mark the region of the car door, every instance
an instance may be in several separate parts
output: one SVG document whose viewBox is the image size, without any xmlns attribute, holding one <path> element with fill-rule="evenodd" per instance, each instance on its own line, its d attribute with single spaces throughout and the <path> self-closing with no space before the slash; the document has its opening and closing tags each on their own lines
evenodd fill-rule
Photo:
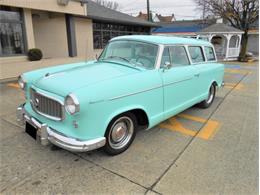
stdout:
<svg viewBox="0 0 260 195">
<path fill-rule="evenodd" d="M 210 67 L 206 62 L 205 56 L 204 56 L 203 52 L 203 48 L 200 46 L 188 46 L 188 50 L 192 64 L 192 65 L 194 68 L 194 77 L 195 75 L 194 82 L 197 84 L 194 86 L 196 89 L 196 96 L 198 99 L 199 100 L 203 100 L 207 94 L 210 85 L 209 84 L 210 76 L 208 72 Z"/>
<path fill-rule="evenodd" d="M 168 46 L 164 48 L 161 63 L 161 75 L 163 84 L 164 92 L 164 107 L 165 119 L 173 115 L 186 109 L 192 105 L 192 100 L 196 92 L 194 85 L 195 85 L 194 80 L 194 67 L 190 65 L 190 63 L 185 46 Z M 168 64 L 168 68 L 164 66 Z"/>
</svg>

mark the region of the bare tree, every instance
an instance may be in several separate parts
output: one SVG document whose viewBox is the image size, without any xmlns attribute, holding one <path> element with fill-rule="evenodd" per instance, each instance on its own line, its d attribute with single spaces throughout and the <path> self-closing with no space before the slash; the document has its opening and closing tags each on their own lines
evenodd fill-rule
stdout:
<svg viewBox="0 0 260 195">
<path fill-rule="evenodd" d="M 116 10 L 119 8 L 119 4 L 117 2 L 104 0 L 92 0 L 95 2 L 103 6 L 111 9 Z"/>
<path fill-rule="evenodd" d="M 242 36 L 242 46 L 239 58 L 242 62 L 246 60 L 246 56 L 248 39 L 248 33 L 250 26 L 251 25 L 258 20 L 259 16 L 259 1 L 257 0 L 195 0 L 195 1 L 200 9 L 203 10 L 203 14 L 208 16 L 212 15 L 222 17 L 224 20 L 229 22 L 232 26 L 241 30 L 245 32 Z"/>
</svg>

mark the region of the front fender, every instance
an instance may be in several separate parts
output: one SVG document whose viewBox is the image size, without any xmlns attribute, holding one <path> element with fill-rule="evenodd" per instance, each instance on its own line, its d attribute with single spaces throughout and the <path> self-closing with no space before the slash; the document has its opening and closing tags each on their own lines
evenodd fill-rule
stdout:
<svg viewBox="0 0 260 195">
<path fill-rule="evenodd" d="M 125 107 L 121 107 L 121 108 L 116 110 L 110 114 L 105 122 L 105 128 L 107 128 L 110 122 L 117 116 L 123 113 L 128 112 L 132 110 L 139 109 L 143 110 L 146 114 L 148 119 L 148 125 L 150 122 L 150 118 L 147 111 L 143 106 L 139 105 L 129 105 Z"/>
</svg>

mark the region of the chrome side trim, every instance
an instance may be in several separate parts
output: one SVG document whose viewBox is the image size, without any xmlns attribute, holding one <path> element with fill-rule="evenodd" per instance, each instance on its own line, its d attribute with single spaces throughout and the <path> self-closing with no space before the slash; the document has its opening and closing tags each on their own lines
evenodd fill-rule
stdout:
<svg viewBox="0 0 260 195">
<path fill-rule="evenodd" d="M 139 91 L 127 94 L 126 94 L 119 96 L 118 96 L 108 99 L 110 101 L 126 97 L 138 94 L 149 91 L 163 87 L 164 87 L 174 84 L 190 80 L 193 78 L 191 77 L 192 78 L 183 79 L 183 80 L 171 82 L 167 84 L 163 85 L 159 85 L 154 87 Z"/>
<path fill-rule="evenodd" d="M 94 101 L 90 101 L 89 104 L 94 104 L 104 102 L 106 100 L 98 100 Z"/>
<path fill-rule="evenodd" d="M 189 78 L 181 80 L 168 83 L 162 86 L 164 86 L 164 87 L 175 84 L 186 81 L 190 80 L 194 77 L 190 77 L 192 78 Z"/>
<path fill-rule="evenodd" d="M 149 91 L 163 87 L 161 86 L 163 85 L 160 85 L 150 88 L 135 92 L 131 93 L 118 96 L 108 99 L 110 101 L 126 97 L 138 94 Z"/>
</svg>

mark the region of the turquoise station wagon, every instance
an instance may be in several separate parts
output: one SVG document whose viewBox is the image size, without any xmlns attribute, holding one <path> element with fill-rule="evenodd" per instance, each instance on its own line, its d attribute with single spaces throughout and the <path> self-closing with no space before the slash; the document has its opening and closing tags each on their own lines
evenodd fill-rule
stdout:
<svg viewBox="0 0 260 195">
<path fill-rule="evenodd" d="M 137 130 L 142 129 L 148 129 L 194 105 L 206 108 L 212 104 L 217 89 L 223 85 L 224 65 L 217 63 L 214 49 L 211 43 L 194 39 L 171 37 L 134 35 L 117 37 L 112 39 L 97 60 L 93 61 L 62 65 L 38 70 L 22 74 L 19 78 L 19 84 L 25 92 L 26 102 L 17 108 L 17 121 L 25 125 L 26 132 L 44 145 L 51 143 L 67 150 L 77 152 L 88 151 L 103 147 L 104 151 L 111 155 L 116 155 L 126 150 L 134 140 Z"/>
</svg>

